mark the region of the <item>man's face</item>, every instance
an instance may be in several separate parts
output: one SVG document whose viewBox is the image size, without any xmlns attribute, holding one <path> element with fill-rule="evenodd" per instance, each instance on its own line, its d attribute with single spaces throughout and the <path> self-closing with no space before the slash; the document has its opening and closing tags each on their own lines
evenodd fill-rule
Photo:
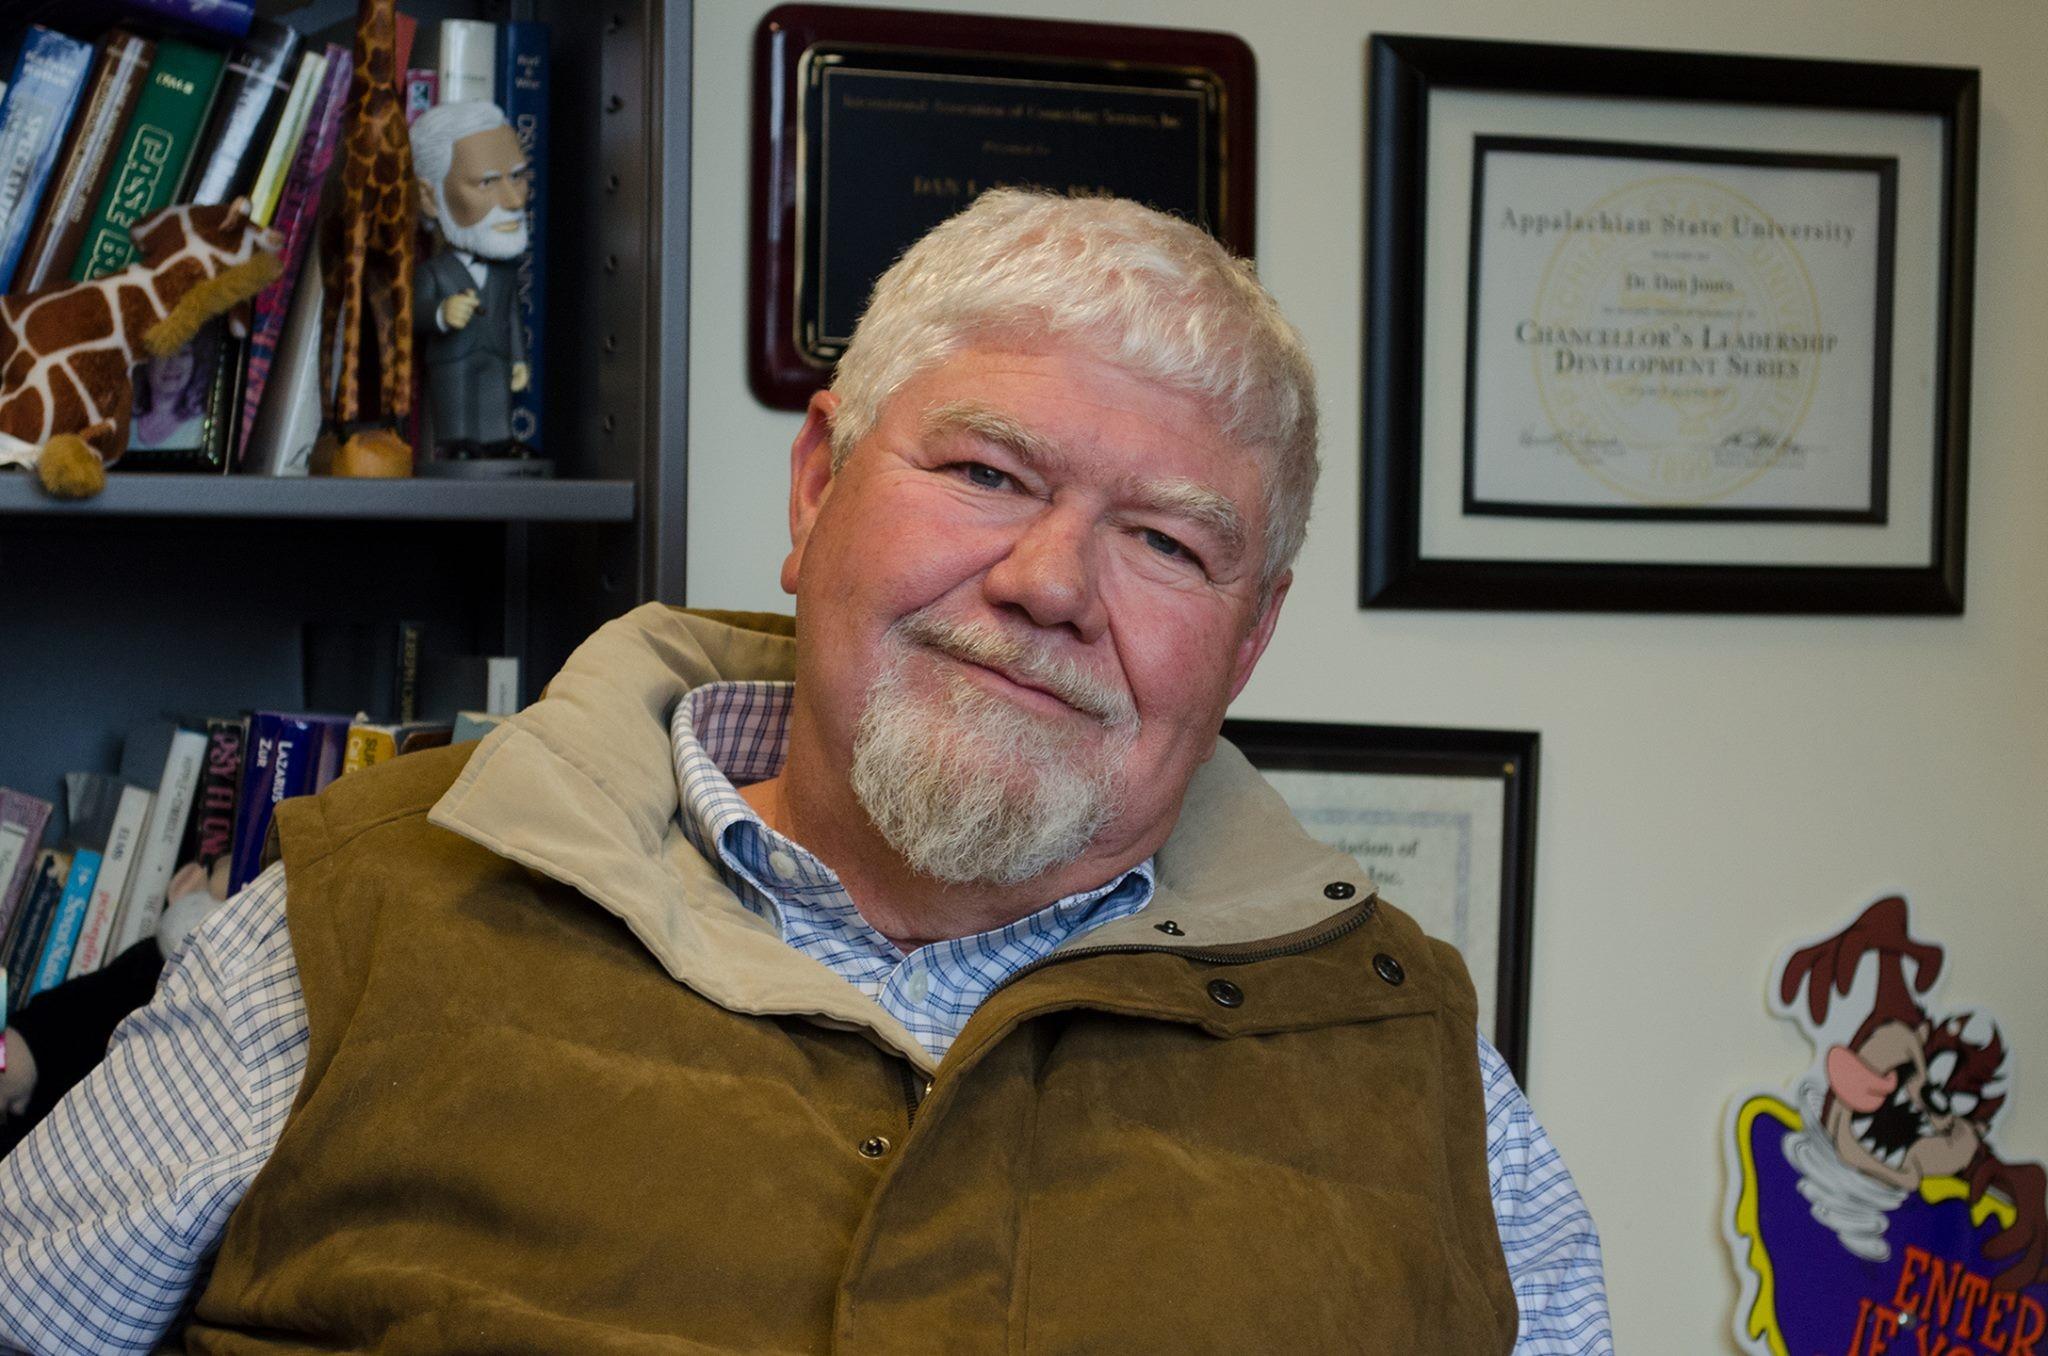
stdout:
<svg viewBox="0 0 2048 1356">
<path fill-rule="evenodd" d="M 851 767 L 858 726 L 875 683 L 924 702 L 936 719 L 960 709 L 964 692 L 1026 717 L 1046 733 L 1039 758 L 1064 760 L 1084 772 L 1109 764 L 1111 820 L 1093 836 L 1092 857 L 1136 860 L 1159 846 L 1177 819 L 1188 780 L 1211 752 L 1220 719 L 1266 645 L 1286 581 L 1265 602 L 1259 586 L 1266 537 L 1260 471 L 1250 456 L 1221 438 L 1207 409 L 1192 398 L 1130 377 L 1087 354 L 1053 348 L 980 347 L 963 352 L 907 383 L 834 477 L 826 444 L 835 397 L 819 396 L 793 453 L 792 549 L 782 582 L 798 599 L 798 694 L 834 767 Z M 963 629 L 1016 643 L 1017 659 L 945 639 Z M 1079 676 L 1078 686 L 1050 673 L 1052 665 Z"/>
<path fill-rule="evenodd" d="M 511 127 L 500 126 L 467 135 L 454 143 L 450 168 L 439 188 L 438 201 L 431 204 L 444 237 L 451 246 L 491 259 L 511 258 L 523 253 L 528 245 L 525 212 L 530 187 L 529 166 Z"/>
</svg>

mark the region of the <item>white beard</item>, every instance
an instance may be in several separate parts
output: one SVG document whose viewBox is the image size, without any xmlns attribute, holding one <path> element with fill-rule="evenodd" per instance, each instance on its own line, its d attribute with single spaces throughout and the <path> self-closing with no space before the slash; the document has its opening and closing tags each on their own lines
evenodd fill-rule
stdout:
<svg viewBox="0 0 2048 1356">
<path fill-rule="evenodd" d="M 1097 699 L 1097 705 L 1119 708 L 1103 722 L 1108 735 L 1091 751 L 1076 732 L 981 690 L 959 674 L 949 674 L 942 692 L 932 695 L 912 691 L 908 676 L 916 650 L 899 624 L 888 666 L 870 690 L 854 741 L 851 783 L 855 796 L 887 843 L 917 872 L 949 884 L 1014 885 L 1076 860 L 1115 815 L 1119 773 L 1138 735 L 1139 724 L 1120 692 Z M 973 632 L 919 618 L 907 619 L 912 633 L 955 653 L 981 639 Z"/>
<path fill-rule="evenodd" d="M 528 233 L 525 214 L 493 206 L 485 216 L 468 226 L 458 226 L 452 221 L 442 195 L 436 224 L 449 248 L 466 252 L 484 259 L 498 261 L 514 258 L 526 252 L 528 245 Z M 502 231 L 496 228 L 507 223 L 518 225 L 517 231 Z"/>
</svg>

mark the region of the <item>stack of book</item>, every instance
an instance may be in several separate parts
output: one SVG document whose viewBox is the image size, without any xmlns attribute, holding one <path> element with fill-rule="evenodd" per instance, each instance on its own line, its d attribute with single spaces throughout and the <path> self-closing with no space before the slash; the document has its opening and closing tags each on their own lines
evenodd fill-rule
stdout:
<svg viewBox="0 0 2048 1356">
<path fill-rule="evenodd" d="M 116 469 L 304 475 L 321 414 L 317 359 L 321 311 L 316 229 L 335 166 L 353 70 L 349 46 L 309 41 L 290 25 L 255 13 L 255 0 L 121 0 L 133 18 L 108 32 L 80 34 L 37 25 L 23 33 L 0 106 L 0 295 L 25 295 L 113 273 L 134 260 L 131 226 L 164 206 L 250 199 L 255 220 L 279 232 L 284 271 L 255 301 L 246 336 L 220 321 L 205 327 L 187 348 L 137 369 L 129 450 Z M 439 68 L 406 71 L 404 93 L 415 115 L 441 97 L 485 98 L 500 104 L 529 151 L 536 189 L 529 213 L 530 252 L 521 265 L 520 298 L 532 373 L 513 415 L 515 436 L 538 449 L 541 435 L 548 71 L 546 25 L 448 20 L 441 27 Z M 399 65 L 406 68 L 418 26 L 400 14 Z"/>
<path fill-rule="evenodd" d="M 153 720 L 127 731 L 119 775 L 73 774 L 66 778 L 67 832 L 59 843 L 43 843 L 55 809 L 51 801 L 0 787 L 0 1002 L 10 1014 L 37 993 L 98 969 L 136 943 L 153 936 L 167 903 L 196 890 L 222 901 L 259 874 L 276 806 L 284 799 L 317 792 L 337 778 L 407 753 L 478 737 L 519 705 L 518 661 L 496 656 L 425 656 L 419 622 L 387 626 L 307 625 L 304 640 L 307 696 L 352 705 L 358 697 L 375 713 L 256 711 L 229 717 Z"/>
</svg>

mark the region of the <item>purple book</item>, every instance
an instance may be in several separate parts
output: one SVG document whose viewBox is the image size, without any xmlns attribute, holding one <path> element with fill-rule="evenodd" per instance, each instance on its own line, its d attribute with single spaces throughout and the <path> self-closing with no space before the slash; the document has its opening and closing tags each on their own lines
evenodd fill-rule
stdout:
<svg viewBox="0 0 2048 1356">
<path fill-rule="evenodd" d="M 329 44 L 327 74 L 308 120 L 308 129 L 286 180 L 271 227 L 283 236 L 282 271 L 255 299 L 249 338 L 241 415 L 236 443 L 237 464 L 250 433 L 286 321 L 305 252 L 312 235 L 322 190 L 333 162 L 352 74 L 352 55 L 347 48 Z"/>
<path fill-rule="evenodd" d="M 126 7 L 135 12 L 173 23 L 190 26 L 235 39 L 246 37 L 255 16 L 256 0 L 122 0 Z"/>
<path fill-rule="evenodd" d="M 0 937 L 5 935 L 26 894 L 46 826 L 53 812 L 51 803 L 20 792 L 0 787 Z"/>
<path fill-rule="evenodd" d="M 264 850 L 276 804 L 286 798 L 313 793 L 337 774 L 352 716 L 258 712 L 251 717 L 230 877 L 230 893 L 241 890 L 262 870 Z"/>
</svg>

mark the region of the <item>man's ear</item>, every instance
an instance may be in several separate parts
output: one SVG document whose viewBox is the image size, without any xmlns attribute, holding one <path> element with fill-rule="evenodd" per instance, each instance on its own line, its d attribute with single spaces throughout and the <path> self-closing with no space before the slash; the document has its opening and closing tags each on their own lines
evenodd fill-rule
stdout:
<svg viewBox="0 0 2048 1356">
<path fill-rule="evenodd" d="M 785 592 L 795 595 L 805 545 L 830 490 L 833 477 L 831 436 L 832 424 L 841 400 L 833 391 L 823 390 L 812 395 L 803 425 L 792 445 L 789 505 L 789 522 L 792 547 L 781 568 L 780 583 Z"/>
<path fill-rule="evenodd" d="M 438 225 L 438 209 L 433 185 L 424 177 L 416 177 L 414 181 L 414 192 L 416 212 L 420 220 Z"/>
<path fill-rule="evenodd" d="M 1273 634 L 1281 608 L 1292 582 L 1292 571 L 1284 571 L 1275 583 L 1259 615 L 1240 644 L 1234 663 L 1229 699 L 1234 701 L 1248 681 Z"/>
</svg>

